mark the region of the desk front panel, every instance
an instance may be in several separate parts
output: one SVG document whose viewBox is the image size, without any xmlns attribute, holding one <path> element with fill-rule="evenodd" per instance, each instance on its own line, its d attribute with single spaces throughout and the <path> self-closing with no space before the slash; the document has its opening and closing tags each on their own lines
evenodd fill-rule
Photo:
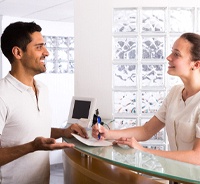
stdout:
<svg viewBox="0 0 200 184">
<path fill-rule="evenodd" d="M 85 145 L 79 141 L 74 138 L 70 139 L 63 139 L 66 141 L 75 144 L 75 149 L 82 153 L 90 156 L 90 157 L 98 159 L 104 161 L 113 165 L 122 167 L 126 169 L 131 170 L 135 172 L 142 173 L 152 176 L 185 183 L 200 183 L 200 166 L 190 164 L 181 162 L 174 160 L 168 159 L 134 149 L 130 148 L 124 148 L 116 145 L 104 147 L 94 147 Z"/>
</svg>

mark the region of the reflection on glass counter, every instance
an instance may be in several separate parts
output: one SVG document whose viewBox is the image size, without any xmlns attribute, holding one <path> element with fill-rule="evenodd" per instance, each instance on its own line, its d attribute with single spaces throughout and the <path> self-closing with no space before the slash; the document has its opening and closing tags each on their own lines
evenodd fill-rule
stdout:
<svg viewBox="0 0 200 184">
<path fill-rule="evenodd" d="M 127 146 L 119 146 L 117 145 L 101 147 L 96 147 L 84 145 L 84 144 L 73 138 L 71 139 L 63 139 L 66 141 L 75 144 L 75 149 L 79 150 L 80 152 L 90 156 L 90 157 L 95 158 L 101 159 L 115 165 L 127 168 L 127 169 L 135 171 L 139 173 L 144 173 L 151 176 L 155 176 L 159 178 L 166 178 L 170 180 L 174 180 L 182 182 L 193 183 L 200 183 L 200 166 L 177 161 L 161 157 L 134 149 L 130 148 Z"/>
</svg>

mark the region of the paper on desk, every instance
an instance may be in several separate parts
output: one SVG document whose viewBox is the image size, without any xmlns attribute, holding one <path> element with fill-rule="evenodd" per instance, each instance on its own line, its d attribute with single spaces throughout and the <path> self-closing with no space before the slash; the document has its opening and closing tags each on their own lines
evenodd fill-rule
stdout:
<svg viewBox="0 0 200 184">
<path fill-rule="evenodd" d="M 80 136 L 76 134 L 73 134 L 72 132 L 72 134 L 76 139 L 85 144 L 89 146 L 108 146 L 112 145 L 112 142 L 107 141 L 103 140 L 98 140 L 92 137 L 91 137 L 88 139 L 83 138 Z"/>
</svg>

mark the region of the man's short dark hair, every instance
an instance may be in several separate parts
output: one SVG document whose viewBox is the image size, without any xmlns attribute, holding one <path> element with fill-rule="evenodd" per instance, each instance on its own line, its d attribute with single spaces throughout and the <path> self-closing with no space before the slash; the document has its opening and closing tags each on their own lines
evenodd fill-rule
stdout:
<svg viewBox="0 0 200 184">
<path fill-rule="evenodd" d="M 32 41 L 31 38 L 31 34 L 35 32 L 41 32 L 42 28 L 34 22 L 23 22 L 19 21 L 19 22 L 12 23 L 8 26 L 5 29 L 1 37 L 1 48 L 3 53 L 12 64 L 13 61 L 12 47 L 16 46 L 20 48 L 25 52 L 28 44 Z"/>
</svg>

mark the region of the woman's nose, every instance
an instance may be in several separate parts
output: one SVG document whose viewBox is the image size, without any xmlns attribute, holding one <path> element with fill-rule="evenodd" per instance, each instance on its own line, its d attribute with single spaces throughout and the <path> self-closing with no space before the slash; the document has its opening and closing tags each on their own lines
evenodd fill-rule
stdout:
<svg viewBox="0 0 200 184">
<path fill-rule="evenodd" d="M 171 54 L 167 56 L 166 58 L 169 62 L 171 60 Z"/>
</svg>

